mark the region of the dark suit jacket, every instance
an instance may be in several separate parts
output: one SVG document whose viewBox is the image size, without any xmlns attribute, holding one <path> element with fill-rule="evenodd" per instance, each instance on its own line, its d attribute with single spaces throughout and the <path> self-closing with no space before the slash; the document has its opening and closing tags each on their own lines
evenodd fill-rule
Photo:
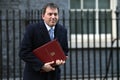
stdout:
<svg viewBox="0 0 120 80">
<path fill-rule="evenodd" d="M 26 29 L 26 32 L 25 33 L 21 44 L 20 51 L 19 55 L 21 59 L 25 61 L 26 64 L 25 65 L 23 80 L 59 80 L 60 76 L 60 70 L 59 66 L 54 67 L 56 68 L 55 71 L 47 72 L 40 72 L 41 67 L 45 64 L 43 63 L 35 57 L 35 56 L 32 52 L 34 49 L 40 46 L 41 46 L 46 43 L 50 41 L 50 39 L 48 31 L 43 21 L 39 22 L 41 23 L 34 24 L 30 24 Z M 68 49 L 67 36 L 67 31 L 64 27 L 57 23 L 55 27 L 55 32 L 54 30 L 55 34 L 54 32 L 55 36 L 55 38 L 57 38 L 62 47 L 64 51 L 66 56 L 67 56 Z"/>
</svg>

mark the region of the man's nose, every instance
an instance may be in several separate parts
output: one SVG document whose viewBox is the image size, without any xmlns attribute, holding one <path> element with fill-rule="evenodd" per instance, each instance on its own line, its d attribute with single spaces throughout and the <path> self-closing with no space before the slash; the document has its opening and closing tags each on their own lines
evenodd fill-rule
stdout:
<svg viewBox="0 0 120 80">
<path fill-rule="evenodd" d="M 52 17 L 53 18 L 57 17 L 53 14 Z"/>
</svg>

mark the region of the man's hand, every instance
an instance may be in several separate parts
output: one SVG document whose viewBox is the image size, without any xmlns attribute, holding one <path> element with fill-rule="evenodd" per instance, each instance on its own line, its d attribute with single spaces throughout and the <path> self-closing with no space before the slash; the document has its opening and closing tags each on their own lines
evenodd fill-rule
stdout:
<svg viewBox="0 0 120 80">
<path fill-rule="evenodd" d="M 47 72 L 55 70 L 55 68 L 51 66 L 54 62 L 54 61 L 46 63 L 45 63 L 42 68 L 45 72 Z"/>
<path fill-rule="evenodd" d="M 61 65 L 65 63 L 65 61 L 61 60 L 56 60 L 56 65 Z"/>
</svg>

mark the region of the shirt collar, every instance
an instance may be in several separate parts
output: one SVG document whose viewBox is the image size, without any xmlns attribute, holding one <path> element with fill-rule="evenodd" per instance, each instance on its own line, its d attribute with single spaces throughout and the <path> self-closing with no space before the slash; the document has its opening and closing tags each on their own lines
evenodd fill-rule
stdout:
<svg viewBox="0 0 120 80">
<path fill-rule="evenodd" d="M 46 27 L 48 31 L 52 28 L 49 26 L 48 26 L 44 21 Z M 54 29 L 55 29 L 55 26 L 51 27 Z"/>
</svg>

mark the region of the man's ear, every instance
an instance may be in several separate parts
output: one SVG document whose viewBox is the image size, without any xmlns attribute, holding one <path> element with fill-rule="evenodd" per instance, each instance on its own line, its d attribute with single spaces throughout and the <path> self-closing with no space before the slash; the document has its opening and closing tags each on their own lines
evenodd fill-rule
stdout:
<svg viewBox="0 0 120 80">
<path fill-rule="evenodd" d="M 42 16 L 42 19 L 44 19 L 44 15 L 42 14 L 41 18 Z"/>
</svg>

